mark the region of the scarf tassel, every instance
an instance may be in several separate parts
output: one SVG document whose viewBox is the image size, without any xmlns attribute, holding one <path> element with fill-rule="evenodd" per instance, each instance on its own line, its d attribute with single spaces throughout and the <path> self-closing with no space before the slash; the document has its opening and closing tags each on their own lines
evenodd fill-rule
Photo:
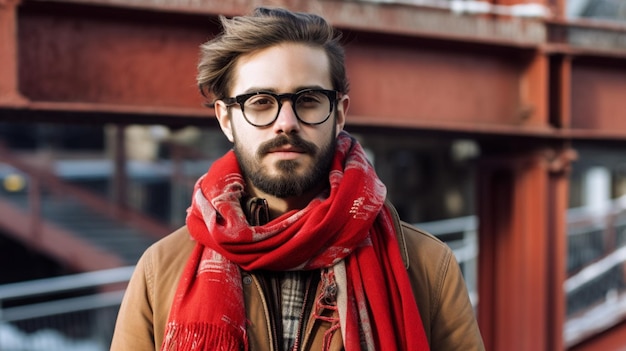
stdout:
<svg viewBox="0 0 626 351">
<path fill-rule="evenodd" d="M 323 269 L 321 275 L 322 286 L 320 295 L 316 298 L 316 306 L 314 312 L 314 318 L 320 320 L 328 322 L 332 325 L 330 327 L 324 334 L 322 351 L 329 351 L 334 333 L 340 328 L 340 321 L 338 316 L 326 316 L 322 315 L 318 312 L 329 310 L 334 312 L 338 311 L 337 300 L 338 285 L 337 284 L 333 270 Z"/>
<path fill-rule="evenodd" d="M 244 329 L 239 337 L 223 327 L 220 327 L 212 324 L 198 322 L 200 323 L 191 323 L 185 324 L 169 323 L 165 335 L 161 351 L 181 351 L 185 350 L 210 351 L 216 350 L 233 351 L 249 351 L 248 340 Z"/>
</svg>

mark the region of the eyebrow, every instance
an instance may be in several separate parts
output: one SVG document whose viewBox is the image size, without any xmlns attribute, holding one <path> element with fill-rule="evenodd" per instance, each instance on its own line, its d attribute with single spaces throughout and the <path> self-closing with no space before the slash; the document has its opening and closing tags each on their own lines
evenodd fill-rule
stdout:
<svg viewBox="0 0 626 351">
<path fill-rule="evenodd" d="M 273 88 L 251 87 L 246 90 L 242 93 L 236 95 L 240 95 L 259 92 L 268 92 L 272 93 L 279 94 L 277 90 Z M 305 90 L 314 89 L 322 89 L 326 90 L 327 89 L 323 87 L 318 85 L 313 85 L 309 86 L 301 86 L 296 88 L 293 92 L 294 93 Z"/>
</svg>

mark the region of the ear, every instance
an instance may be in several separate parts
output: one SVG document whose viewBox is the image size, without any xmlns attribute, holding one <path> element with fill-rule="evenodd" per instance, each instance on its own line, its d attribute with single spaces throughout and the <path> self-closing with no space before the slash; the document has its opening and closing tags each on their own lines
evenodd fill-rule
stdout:
<svg viewBox="0 0 626 351">
<path fill-rule="evenodd" d="M 230 115 L 227 106 L 221 100 L 215 101 L 214 109 L 216 117 L 224 134 L 230 142 L 234 142 L 232 127 Z"/>
<path fill-rule="evenodd" d="M 335 121 L 336 125 L 336 136 L 338 136 L 340 132 L 344 129 L 346 118 L 347 113 L 350 103 L 350 99 L 348 95 L 343 95 L 337 103 L 336 109 L 337 109 L 336 117 Z"/>
</svg>

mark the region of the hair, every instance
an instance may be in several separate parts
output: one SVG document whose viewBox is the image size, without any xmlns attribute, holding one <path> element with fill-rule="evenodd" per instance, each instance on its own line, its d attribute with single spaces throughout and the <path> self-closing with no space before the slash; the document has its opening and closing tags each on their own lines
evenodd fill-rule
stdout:
<svg viewBox="0 0 626 351">
<path fill-rule="evenodd" d="M 345 67 L 345 57 L 343 48 L 340 43 L 341 33 L 337 31 L 323 18 L 317 15 L 305 13 L 298 13 L 278 8 L 267 8 L 259 7 L 250 16 L 240 16 L 229 19 L 223 16 L 219 17 L 223 29 L 222 33 L 200 46 L 201 51 L 198 67 L 197 83 L 202 95 L 208 98 L 211 94 L 216 100 L 228 97 L 235 67 L 239 58 L 244 55 L 283 43 L 300 43 L 323 48 L 328 56 L 329 61 L 331 81 L 334 89 L 342 93 L 347 93 L 349 88 Z"/>
</svg>

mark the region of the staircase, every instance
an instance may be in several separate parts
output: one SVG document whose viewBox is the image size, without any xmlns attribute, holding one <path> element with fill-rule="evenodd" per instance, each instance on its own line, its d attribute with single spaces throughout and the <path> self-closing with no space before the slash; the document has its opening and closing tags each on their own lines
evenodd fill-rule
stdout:
<svg viewBox="0 0 626 351">
<path fill-rule="evenodd" d="M 27 185 L 24 190 L 13 192 L 0 190 L 0 229 L 6 234 L 78 271 L 86 271 L 104 269 L 134 264 L 149 245 L 173 230 L 170 226 L 129 208 L 121 208 L 103 196 L 62 179 L 53 171 L 27 162 L 0 145 L 0 163 L 12 168 L 13 173 L 20 174 L 26 181 Z"/>
<path fill-rule="evenodd" d="M 126 223 L 114 220 L 109 217 L 90 208 L 74 198 L 68 196 L 64 197 L 47 194 L 41 197 L 41 217 L 44 223 L 51 223 L 71 233 L 88 244 L 107 252 L 118 256 L 124 264 L 134 264 L 146 248 L 157 240 L 153 234 L 144 232 L 133 227 Z M 4 194 L 1 198 L 25 213 L 29 211 L 28 197 L 26 193 Z"/>
</svg>

